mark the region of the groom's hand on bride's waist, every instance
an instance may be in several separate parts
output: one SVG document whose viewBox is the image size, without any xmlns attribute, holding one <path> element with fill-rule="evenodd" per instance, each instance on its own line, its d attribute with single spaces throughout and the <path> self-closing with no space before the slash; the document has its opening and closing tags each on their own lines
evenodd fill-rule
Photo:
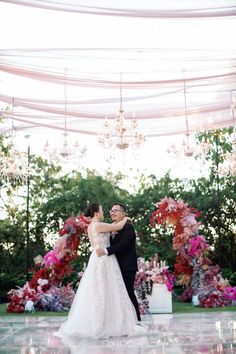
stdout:
<svg viewBox="0 0 236 354">
<path fill-rule="evenodd" d="M 99 256 L 99 257 L 104 255 L 107 254 L 106 249 L 105 249 L 101 247 L 97 248 L 96 251 L 97 256 Z"/>
</svg>

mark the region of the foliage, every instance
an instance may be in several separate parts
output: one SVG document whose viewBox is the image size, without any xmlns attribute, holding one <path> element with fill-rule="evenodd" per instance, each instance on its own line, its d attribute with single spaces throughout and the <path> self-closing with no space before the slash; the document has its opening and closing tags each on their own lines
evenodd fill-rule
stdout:
<svg viewBox="0 0 236 354">
<path fill-rule="evenodd" d="M 236 239 L 235 235 L 236 231 L 235 224 L 236 196 L 236 176 L 221 176 L 219 172 L 219 164 L 223 162 L 226 154 L 227 153 L 232 151 L 233 127 L 230 127 L 210 132 L 199 133 L 197 137 L 199 141 L 206 141 L 211 144 L 212 147 L 207 154 L 206 158 L 210 163 L 210 172 L 207 184 L 203 181 L 201 190 L 207 187 L 205 191 L 206 196 L 204 200 L 206 208 L 204 218 L 205 234 L 214 248 L 213 260 L 223 267 L 236 270 Z M 199 184 L 197 180 L 195 184 Z"/>
<path fill-rule="evenodd" d="M 102 203 L 106 216 L 113 202 L 122 202 L 128 206 L 128 214 L 133 218 L 134 225 L 138 235 L 138 255 L 147 259 L 158 253 L 160 258 L 166 261 L 172 271 L 176 255 L 172 247 L 172 231 L 159 225 L 155 230 L 150 226 L 149 221 L 151 214 L 155 209 L 155 202 L 166 196 L 176 199 L 182 199 L 202 213 L 199 219 L 202 223 L 200 227 L 201 233 L 205 235 L 210 247 L 210 256 L 214 263 L 218 263 L 224 269 L 228 269 L 231 275 L 225 275 L 234 286 L 235 282 L 236 260 L 235 214 L 236 206 L 236 182 L 235 177 L 222 177 L 217 175 L 217 162 L 216 143 L 218 143 L 219 162 L 223 160 L 225 152 L 231 150 L 230 139 L 231 129 L 221 130 L 221 131 L 198 134 L 199 141 L 206 139 L 213 144 L 207 156 L 210 167 L 209 176 L 193 180 L 171 178 L 169 173 L 159 179 L 154 175 L 140 177 L 138 190 L 131 194 L 118 186 L 123 177 L 110 174 L 105 177 L 101 177 L 94 171 L 87 171 L 83 174 L 79 172 L 63 175 L 60 167 L 52 165 L 40 157 L 31 156 L 31 164 L 34 172 L 30 179 L 30 239 L 29 243 L 30 251 L 30 264 L 33 265 L 33 259 L 39 254 L 45 254 L 54 242 L 57 231 L 65 220 L 72 215 L 83 211 L 89 202 L 96 201 Z M 8 289 L 12 287 L 9 274 L 11 279 L 19 278 L 20 286 L 25 273 L 26 223 L 26 185 L 21 182 L 7 182 L 1 179 L 0 184 L 0 249 L 1 287 Z M 90 251 L 88 240 L 85 236 L 79 246 L 79 258 L 73 261 L 73 267 L 79 271 L 83 269 L 83 264 L 87 262 Z M 0 145 L 7 151 L 8 142 L 0 135 Z M 76 284 L 76 272 L 65 280 Z"/>
</svg>

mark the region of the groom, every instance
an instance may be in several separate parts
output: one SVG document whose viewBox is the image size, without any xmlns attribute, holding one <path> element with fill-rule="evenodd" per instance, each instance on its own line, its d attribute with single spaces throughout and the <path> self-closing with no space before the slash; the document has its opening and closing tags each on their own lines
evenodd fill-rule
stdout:
<svg viewBox="0 0 236 354">
<path fill-rule="evenodd" d="M 123 229 L 118 231 L 116 235 L 112 235 L 110 241 L 112 246 L 105 248 L 98 248 L 96 252 L 98 256 L 109 255 L 115 254 L 117 258 L 121 271 L 126 288 L 129 296 L 135 308 L 137 315 L 138 321 L 141 321 L 137 299 L 134 292 L 134 282 L 137 269 L 138 271 L 137 265 L 136 242 L 136 236 L 134 228 L 132 224 L 128 220 Z M 126 209 L 124 205 L 120 203 L 117 203 L 112 206 L 110 213 L 112 219 L 116 224 L 124 218 L 126 213 Z"/>
</svg>

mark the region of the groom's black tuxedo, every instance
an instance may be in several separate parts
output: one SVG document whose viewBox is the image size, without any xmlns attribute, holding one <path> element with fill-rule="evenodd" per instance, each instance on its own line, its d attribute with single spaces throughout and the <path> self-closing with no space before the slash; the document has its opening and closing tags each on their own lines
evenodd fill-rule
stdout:
<svg viewBox="0 0 236 354">
<path fill-rule="evenodd" d="M 127 222 L 122 230 L 118 231 L 114 238 L 111 236 L 110 240 L 111 246 L 107 248 L 108 255 L 115 254 L 117 258 L 121 271 L 127 291 L 132 302 L 135 308 L 137 314 L 138 320 L 141 320 L 139 310 L 138 303 L 136 297 L 134 293 L 134 282 L 137 269 L 138 271 L 137 265 L 136 242 L 136 236 L 135 231 L 133 225 L 129 222 Z"/>
<path fill-rule="evenodd" d="M 111 236 L 110 240 L 111 246 L 107 248 L 108 255 L 115 254 L 117 258 L 119 264 L 122 271 L 138 271 L 137 264 L 136 244 L 135 246 L 136 236 L 135 231 L 133 225 L 129 222 L 127 222 L 122 230 L 118 231 L 114 238 Z"/>
</svg>

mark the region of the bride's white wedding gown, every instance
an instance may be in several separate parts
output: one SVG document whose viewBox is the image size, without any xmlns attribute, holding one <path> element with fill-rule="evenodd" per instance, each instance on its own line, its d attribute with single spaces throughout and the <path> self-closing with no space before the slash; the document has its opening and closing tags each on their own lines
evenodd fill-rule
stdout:
<svg viewBox="0 0 236 354">
<path fill-rule="evenodd" d="M 96 256 L 96 247 L 108 247 L 110 244 L 110 233 L 99 233 L 95 232 L 95 222 L 92 226 L 92 250 L 86 270 L 82 278 L 67 319 L 62 325 L 59 330 L 55 335 L 61 337 L 71 336 L 99 338 L 104 338 L 128 335 L 135 335 L 143 332 L 144 328 L 137 326 L 137 318 L 135 310 L 127 292 L 116 257 L 113 255 L 109 256 L 105 255 L 100 257 Z"/>
</svg>

